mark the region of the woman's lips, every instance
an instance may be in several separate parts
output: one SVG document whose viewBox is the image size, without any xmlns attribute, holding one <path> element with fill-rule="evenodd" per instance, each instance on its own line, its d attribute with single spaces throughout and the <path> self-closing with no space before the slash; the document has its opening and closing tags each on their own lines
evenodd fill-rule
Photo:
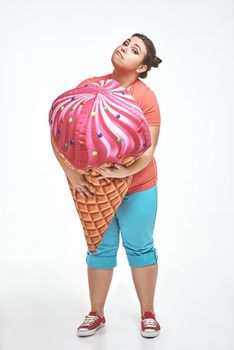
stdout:
<svg viewBox="0 0 234 350">
<path fill-rule="evenodd" d="M 123 60 L 123 58 L 122 54 L 118 51 L 116 51 L 116 55 L 117 53 Z"/>
</svg>

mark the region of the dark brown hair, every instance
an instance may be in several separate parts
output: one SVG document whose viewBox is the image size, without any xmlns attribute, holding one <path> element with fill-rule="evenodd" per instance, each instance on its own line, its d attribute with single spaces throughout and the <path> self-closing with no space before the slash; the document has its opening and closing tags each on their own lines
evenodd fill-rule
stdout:
<svg viewBox="0 0 234 350">
<path fill-rule="evenodd" d="M 146 65 L 147 65 L 147 70 L 144 72 L 139 74 L 139 77 L 142 78 L 146 78 L 149 70 L 152 68 L 150 67 L 156 67 L 157 69 L 158 65 L 163 61 L 158 57 L 156 55 L 156 51 L 155 47 L 153 43 L 146 35 L 138 33 L 136 33 L 131 36 L 132 37 L 136 36 L 141 39 L 142 39 L 146 47 L 147 51 L 147 53 L 142 63 Z"/>
</svg>

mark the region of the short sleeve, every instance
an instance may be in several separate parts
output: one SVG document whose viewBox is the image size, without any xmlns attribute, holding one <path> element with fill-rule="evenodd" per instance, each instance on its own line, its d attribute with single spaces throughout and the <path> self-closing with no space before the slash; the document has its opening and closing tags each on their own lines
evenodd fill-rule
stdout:
<svg viewBox="0 0 234 350">
<path fill-rule="evenodd" d="M 149 89 L 143 97 L 142 102 L 142 110 L 147 120 L 149 126 L 159 126 L 161 123 L 161 116 L 158 102 L 157 98 L 155 94 L 152 90 Z"/>
</svg>

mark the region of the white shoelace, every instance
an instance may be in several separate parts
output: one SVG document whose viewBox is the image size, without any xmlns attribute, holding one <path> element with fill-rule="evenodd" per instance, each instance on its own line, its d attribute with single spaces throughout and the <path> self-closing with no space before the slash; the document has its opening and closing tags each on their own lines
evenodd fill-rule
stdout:
<svg viewBox="0 0 234 350">
<path fill-rule="evenodd" d="M 93 315 L 87 315 L 85 318 L 84 323 L 83 321 L 82 326 L 86 325 L 90 325 L 98 319 L 98 317 Z"/>
<path fill-rule="evenodd" d="M 153 327 L 157 325 L 157 322 L 152 318 L 147 318 L 143 320 L 143 323 L 145 327 L 148 327 L 153 326 Z"/>
</svg>

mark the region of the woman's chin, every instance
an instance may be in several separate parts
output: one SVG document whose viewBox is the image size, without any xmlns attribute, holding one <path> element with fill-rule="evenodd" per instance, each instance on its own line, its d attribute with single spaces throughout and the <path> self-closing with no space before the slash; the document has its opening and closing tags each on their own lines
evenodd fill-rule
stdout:
<svg viewBox="0 0 234 350">
<path fill-rule="evenodd" d="M 112 58 L 111 61 L 115 71 L 118 72 L 116 71 L 120 72 L 124 70 L 122 65 L 120 64 L 122 63 L 117 60 L 118 59 Z"/>
</svg>

